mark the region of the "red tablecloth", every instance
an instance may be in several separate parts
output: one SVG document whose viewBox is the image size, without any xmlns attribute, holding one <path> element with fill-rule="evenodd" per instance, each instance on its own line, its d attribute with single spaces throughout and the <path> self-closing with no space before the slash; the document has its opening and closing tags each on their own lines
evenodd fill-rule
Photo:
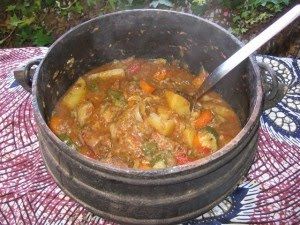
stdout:
<svg viewBox="0 0 300 225">
<path fill-rule="evenodd" d="M 47 48 L 24 48 L 20 49 L 0 49 L 0 224 L 112 224 L 94 215 L 64 194 L 47 172 L 41 158 L 31 106 L 31 95 L 21 88 L 14 79 L 12 71 L 33 57 L 43 55 L 47 52 Z M 232 195 L 227 197 L 221 204 L 199 218 L 186 222 L 186 224 L 259 223 L 300 224 L 300 105 L 300 79 L 299 60 L 277 58 L 265 56 L 256 58 L 260 61 L 263 60 L 276 70 L 280 79 L 289 85 L 289 90 L 285 98 L 271 110 L 267 110 L 261 118 L 262 126 L 260 130 L 259 147 L 255 162 L 245 180 Z"/>
</svg>

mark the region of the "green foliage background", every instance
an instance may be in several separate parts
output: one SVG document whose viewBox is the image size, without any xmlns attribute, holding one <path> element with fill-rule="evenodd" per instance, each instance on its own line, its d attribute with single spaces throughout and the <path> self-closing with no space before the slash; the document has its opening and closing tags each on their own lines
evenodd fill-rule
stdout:
<svg viewBox="0 0 300 225">
<path fill-rule="evenodd" d="M 74 25 L 99 15 L 119 10 L 137 8 L 161 8 L 184 11 L 190 12 L 201 16 L 210 5 L 217 5 L 231 9 L 233 13 L 232 29 L 235 34 L 244 34 L 255 24 L 263 22 L 281 10 L 290 3 L 290 0 L 191 0 L 59 0 L 1 0 L 0 5 L 0 46 L 15 47 L 31 45 L 38 46 L 46 46 L 51 44 L 54 40 L 55 36 L 58 36 L 57 25 L 60 25 L 66 29 L 71 25 Z"/>
</svg>

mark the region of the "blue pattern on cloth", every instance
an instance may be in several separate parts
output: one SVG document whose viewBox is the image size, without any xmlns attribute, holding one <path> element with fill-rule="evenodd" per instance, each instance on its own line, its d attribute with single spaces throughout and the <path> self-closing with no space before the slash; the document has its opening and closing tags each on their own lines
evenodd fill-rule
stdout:
<svg viewBox="0 0 300 225">
<path fill-rule="evenodd" d="M 292 144 L 299 145 L 300 141 L 300 77 L 299 60 L 286 59 L 282 58 L 277 58 L 269 56 L 263 57 L 257 57 L 258 61 L 262 61 L 268 63 L 275 70 L 280 81 L 283 82 L 289 86 L 288 90 L 285 96 L 280 103 L 271 109 L 265 111 L 262 116 L 261 121 L 262 125 L 275 137 L 280 141 L 284 141 Z"/>
<path fill-rule="evenodd" d="M 211 210 L 195 219 L 185 222 L 184 225 L 219 224 L 260 224 L 264 223 L 295 224 L 300 224 L 300 143 L 299 139 L 300 97 L 300 60 L 273 57 L 269 56 L 257 56 L 257 61 L 263 61 L 270 65 L 278 74 L 278 79 L 289 86 L 288 92 L 281 102 L 271 109 L 265 111 L 261 118 L 261 126 L 258 151 L 256 155 L 256 159 L 247 176 L 234 191 L 219 204 Z M 9 195 L 1 197 L 0 211 L 0 224 L 5 223 L 4 216 L 15 222 L 7 222 L 7 224 L 98 224 L 112 224 L 80 206 L 71 200 L 56 185 L 48 174 L 40 156 L 36 134 L 34 133 L 33 118 L 30 108 L 31 101 L 29 95 L 15 82 L 12 73 L 0 84 L 6 84 L 2 89 L 2 96 L 8 100 L 3 104 L 2 125 L 2 140 L 6 147 L 1 149 L 7 155 L 1 158 L 5 169 L 0 171 L 4 174 L 0 180 L 2 185 L 6 184 Z M 11 57 L 21 60 L 24 54 L 29 58 L 47 52 L 47 50 L 29 48 L 18 51 L 13 55 L 11 50 L 3 51 L 2 60 L 9 60 L 6 69 L 8 71 L 17 65 L 11 65 Z M 28 217 L 27 223 L 16 219 Z M 13 164 L 4 161 L 8 159 L 14 159 Z M 18 178 L 15 182 L 10 179 L 14 176 Z M 12 145 L 11 140 L 16 142 Z M 9 91 L 13 95 L 8 95 Z"/>
<path fill-rule="evenodd" d="M 300 147 L 300 65 L 300 60 L 285 58 L 280 58 L 269 56 L 257 56 L 256 59 L 259 62 L 264 62 L 271 66 L 276 73 L 279 81 L 288 85 L 288 90 L 284 98 L 274 107 L 264 111 L 260 120 L 262 129 L 263 129 L 272 137 L 281 142 L 283 142 Z M 260 184 L 254 180 L 245 178 L 243 182 L 235 190 L 235 191 L 218 205 L 208 212 L 193 220 L 183 223 L 185 225 L 214 225 L 235 223 L 254 223 L 249 213 L 249 209 L 253 209 L 259 200 L 256 196 L 260 193 L 261 189 Z M 295 171 L 299 174 L 299 169 Z"/>
</svg>

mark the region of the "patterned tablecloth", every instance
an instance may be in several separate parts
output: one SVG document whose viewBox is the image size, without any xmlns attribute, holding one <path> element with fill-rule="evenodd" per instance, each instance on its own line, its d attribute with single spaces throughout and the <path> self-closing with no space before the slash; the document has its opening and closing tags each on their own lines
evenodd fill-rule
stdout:
<svg viewBox="0 0 300 225">
<path fill-rule="evenodd" d="M 43 55 L 47 52 L 47 48 L 24 48 L 20 49 L 0 49 L 0 224 L 113 224 L 94 215 L 64 194 L 47 172 L 42 160 L 37 139 L 31 104 L 31 95 L 22 89 L 14 79 L 12 71 L 33 57 Z M 236 190 L 221 203 L 212 210 L 196 219 L 184 224 L 221 224 L 236 223 L 259 224 L 263 223 L 280 224 L 300 224 L 300 61 L 286 58 L 277 58 L 269 56 L 258 56 L 256 60 L 266 62 L 278 72 L 279 79 L 289 85 L 289 89 L 283 100 L 272 109 L 265 111 L 261 119 L 259 146 L 255 162 L 245 179 Z"/>
</svg>

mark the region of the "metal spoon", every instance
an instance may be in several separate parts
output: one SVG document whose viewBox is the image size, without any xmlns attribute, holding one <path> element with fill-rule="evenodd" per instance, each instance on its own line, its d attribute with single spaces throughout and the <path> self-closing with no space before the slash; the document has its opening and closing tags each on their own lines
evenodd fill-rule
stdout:
<svg viewBox="0 0 300 225">
<path fill-rule="evenodd" d="M 196 104 L 197 99 L 205 93 L 223 78 L 227 74 L 255 51 L 268 41 L 297 18 L 300 14 L 300 4 L 298 4 L 281 17 L 276 21 L 257 36 L 240 49 L 214 70 L 210 73 L 201 86 L 190 98 L 192 101 L 192 106 Z"/>
</svg>

